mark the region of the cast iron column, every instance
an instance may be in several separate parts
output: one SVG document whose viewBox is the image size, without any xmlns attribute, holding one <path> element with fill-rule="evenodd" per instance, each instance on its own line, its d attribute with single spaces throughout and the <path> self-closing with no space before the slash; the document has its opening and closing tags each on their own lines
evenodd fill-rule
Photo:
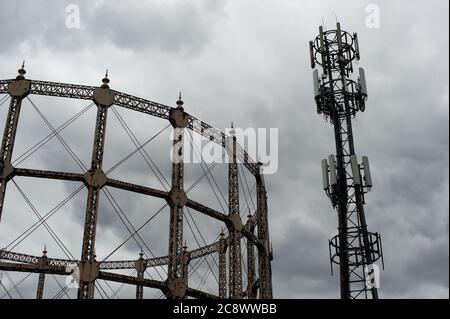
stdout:
<svg viewBox="0 0 450 319">
<path fill-rule="evenodd" d="M 268 224 L 267 198 L 262 171 L 261 163 L 258 163 L 260 167 L 260 171 L 258 172 L 256 177 L 257 199 L 257 213 L 258 235 L 259 240 L 260 240 L 265 248 L 258 248 L 259 273 L 260 295 L 260 299 L 272 299 L 273 295 L 272 290 L 272 284 L 271 263 L 272 255 L 270 247 Z"/>
<path fill-rule="evenodd" d="M 17 129 L 22 100 L 30 93 L 31 87 L 31 82 L 25 79 L 24 75 L 26 74 L 23 63 L 22 67 L 18 70 L 19 74 L 8 86 L 8 92 L 11 97 L 8 114 L 6 118 L 6 122 L 0 152 L 0 221 L 1 219 L 3 206 L 4 202 L 7 183 L 14 175 L 14 169 L 11 162 Z"/>
<path fill-rule="evenodd" d="M 94 296 L 94 284 L 98 274 L 98 263 L 95 259 L 95 242 L 99 199 L 101 188 L 105 185 L 107 178 L 102 169 L 104 146 L 105 146 L 106 128 L 107 113 L 108 109 L 114 102 L 115 92 L 108 87 L 109 80 L 106 73 L 102 86 L 94 90 L 93 100 L 97 106 L 97 113 L 91 164 L 90 168 L 84 177 L 85 184 L 88 189 L 88 197 L 87 201 L 85 219 L 80 268 L 80 284 L 78 292 L 78 298 L 85 299 L 92 299 Z"/>
<path fill-rule="evenodd" d="M 187 203 L 187 196 L 184 190 L 183 181 L 183 172 L 184 168 L 183 159 L 184 128 L 187 126 L 188 116 L 184 113 L 183 104 L 181 93 L 177 102 L 177 107 L 171 110 L 169 116 L 169 120 L 173 127 L 172 168 L 172 186 L 169 193 L 170 215 L 169 250 L 168 275 L 167 283 L 168 289 L 167 297 L 172 299 L 185 298 L 186 290 L 187 289 L 185 276 L 188 276 L 183 270 L 184 264 L 183 259 L 183 220 L 184 216 L 183 212 L 183 208 Z"/>
<path fill-rule="evenodd" d="M 231 136 L 228 137 L 227 144 L 229 156 L 228 173 L 229 206 L 229 215 L 230 222 L 228 226 L 229 234 L 229 297 L 233 299 L 242 298 L 242 272 L 241 249 L 241 230 L 243 226 L 240 216 L 239 197 L 238 172 L 238 165 L 236 157 L 236 138 L 234 128 L 230 132 Z"/>
</svg>

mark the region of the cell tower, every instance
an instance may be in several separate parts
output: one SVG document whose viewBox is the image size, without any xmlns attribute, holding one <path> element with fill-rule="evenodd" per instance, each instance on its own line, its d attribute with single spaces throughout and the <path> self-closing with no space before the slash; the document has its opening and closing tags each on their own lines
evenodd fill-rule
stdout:
<svg viewBox="0 0 450 319">
<path fill-rule="evenodd" d="M 368 298 L 370 292 L 372 299 L 378 299 L 378 269 L 373 263 L 381 258 L 384 267 L 382 255 L 381 236 L 377 233 L 372 233 L 367 230 L 364 208 L 365 202 L 365 194 L 371 190 L 372 182 L 368 157 L 362 156 L 362 164 L 358 163 L 353 140 L 352 121 L 358 111 L 364 112 L 367 98 L 367 89 L 364 69 L 359 67 L 359 77 L 356 82 L 350 78 L 353 71 L 353 62 L 360 60 L 360 55 L 357 35 L 342 30 L 338 22 L 336 30 L 324 31 L 323 27 L 319 27 L 319 35 L 310 43 L 311 65 L 313 69 L 314 93 L 318 114 L 323 114 L 326 120 L 330 120 L 334 128 L 336 155 L 331 155 L 322 161 L 323 183 L 323 188 L 338 213 L 338 234 L 329 241 L 331 269 L 333 272 L 333 264 L 339 264 L 340 271 L 341 299 Z M 320 76 L 316 65 L 322 66 L 322 73 Z"/>
</svg>

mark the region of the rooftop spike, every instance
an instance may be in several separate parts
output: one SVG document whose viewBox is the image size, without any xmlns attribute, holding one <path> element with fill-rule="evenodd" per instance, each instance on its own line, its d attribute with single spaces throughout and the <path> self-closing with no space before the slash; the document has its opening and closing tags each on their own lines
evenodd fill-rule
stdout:
<svg viewBox="0 0 450 319">
<path fill-rule="evenodd" d="M 176 103 L 178 107 L 182 107 L 182 106 L 184 103 L 182 99 L 181 92 L 180 90 L 179 94 L 179 98 Z"/>
<path fill-rule="evenodd" d="M 231 128 L 229 132 L 230 135 L 233 136 L 234 136 L 236 132 L 235 133 L 234 124 L 232 120 L 231 122 Z"/>
<path fill-rule="evenodd" d="M 102 80 L 102 84 L 103 83 L 101 87 L 104 88 L 109 88 L 109 85 L 108 85 L 110 81 L 108 77 L 108 69 L 106 69 L 105 76 Z"/>
<path fill-rule="evenodd" d="M 19 75 L 15 78 L 18 80 L 22 80 L 25 79 L 24 75 L 26 74 L 26 70 L 24 68 L 25 64 L 25 60 L 24 59 L 21 67 L 18 71 Z"/>
</svg>

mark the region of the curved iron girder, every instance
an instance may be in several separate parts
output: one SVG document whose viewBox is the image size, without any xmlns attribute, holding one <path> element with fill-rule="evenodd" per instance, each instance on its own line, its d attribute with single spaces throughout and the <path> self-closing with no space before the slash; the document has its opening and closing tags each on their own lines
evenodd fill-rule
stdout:
<svg viewBox="0 0 450 319">
<path fill-rule="evenodd" d="M 168 288 L 165 282 L 144 278 L 139 278 L 131 276 L 100 271 L 98 275 L 98 279 L 100 279 L 122 283 L 136 285 L 158 289 L 164 293 L 168 293 Z M 186 293 L 187 296 L 202 299 L 202 298 L 207 299 L 218 299 L 218 297 L 214 295 L 210 294 L 191 288 L 187 288 Z"/>
<path fill-rule="evenodd" d="M 103 271 L 99 271 L 97 279 L 101 279 L 110 281 L 147 287 L 158 289 L 165 293 L 169 291 L 165 282 L 144 278 L 140 278 L 131 276 L 113 273 Z M 43 266 L 28 264 L 6 263 L 0 261 L 0 270 L 8 271 L 25 272 L 47 274 L 69 275 L 71 272 L 66 270 L 66 267 L 62 266 Z M 186 288 L 186 296 L 202 299 L 200 298 L 209 299 L 216 299 L 219 297 L 191 288 Z"/>
<path fill-rule="evenodd" d="M 15 176 L 32 177 L 60 180 L 77 181 L 83 182 L 83 174 L 59 172 L 55 171 L 41 170 L 21 168 L 15 168 L 13 173 Z M 130 183 L 108 178 L 105 186 L 108 186 L 141 194 L 147 195 L 168 200 L 169 193 L 168 192 L 148 187 Z M 212 218 L 224 222 L 227 226 L 231 223 L 228 216 L 193 200 L 188 199 L 186 206 Z M 242 235 L 252 242 L 256 246 L 259 248 L 264 248 L 263 243 L 253 234 L 243 227 L 241 231 Z M 256 213 L 253 219 L 255 219 Z"/>
<path fill-rule="evenodd" d="M 65 268 L 67 267 L 62 266 L 42 265 L 26 264 L 10 263 L 0 262 L 0 270 L 7 271 L 23 272 L 38 273 L 54 274 L 63 275 L 67 275 L 72 273 Z"/>
<path fill-rule="evenodd" d="M 83 174 L 59 172 L 55 171 L 42 170 L 19 168 L 14 168 L 14 176 L 45 178 L 52 179 L 74 181 L 83 181 Z M 169 198 L 169 193 L 165 191 L 130 183 L 108 178 L 105 186 L 109 186 L 115 188 L 164 199 Z M 228 226 L 231 222 L 228 216 L 204 205 L 188 198 L 186 206 L 212 218 L 223 222 Z M 254 244 L 259 247 L 264 246 L 257 238 L 257 237 L 246 229 L 242 228 L 241 233 Z M 253 216 L 252 222 L 254 220 Z"/>
<path fill-rule="evenodd" d="M 4 250 L 0 250 L 0 260 L 6 260 L 18 262 L 28 264 L 37 264 L 39 259 L 39 257 L 25 254 L 12 252 Z"/>
<path fill-rule="evenodd" d="M 159 198 L 166 199 L 168 198 L 168 192 L 151 188 L 149 187 L 139 185 L 108 178 L 106 184 L 104 185 L 109 186 L 115 188 L 133 192 L 141 194 Z"/>
<path fill-rule="evenodd" d="M 198 248 L 189 252 L 189 260 L 197 259 L 202 257 L 210 255 L 217 252 L 217 245 L 218 243 L 217 242 L 206 246 Z"/>
<path fill-rule="evenodd" d="M 26 254 L 13 252 L 4 250 L 0 250 L 0 260 L 7 260 L 25 264 L 38 264 L 39 256 L 30 255 Z M 118 261 L 105 261 L 99 262 L 99 269 L 135 269 L 137 260 L 120 260 Z M 197 259 L 217 252 L 217 243 L 213 243 L 211 244 L 188 252 L 189 256 L 189 260 Z M 149 268 L 167 265 L 168 263 L 168 256 L 163 256 L 148 259 L 144 259 L 145 268 Z M 75 266 L 80 262 L 77 260 L 50 258 L 47 257 L 48 264 L 51 266 L 62 266 L 60 267 Z"/>
<path fill-rule="evenodd" d="M 139 278 L 132 276 L 101 271 L 99 271 L 97 279 L 101 279 L 116 282 L 130 284 L 135 285 L 139 285 L 152 288 L 159 289 L 163 291 L 167 290 L 167 286 L 164 282 L 151 279 L 143 278 Z"/>
<path fill-rule="evenodd" d="M 29 177 L 42 178 L 59 180 L 74 181 L 78 181 L 83 182 L 83 174 L 64 172 L 44 170 L 33 169 L 23 168 L 14 168 L 13 173 L 14 176 Z"/>
<path fill-rule="evenodd" d="M 31 84 L 30 94 L 49 96 L 64 97 L 78 99 L 89 100 L 93 100 L 94 90 L 98 87 L 92 86 L 81 85 L 35 80 L 29 80 Z M 110 90 L 115 93 L 114 104 L 126 108 L 153 116 L 165 119 L 169 119 L 169 114 L 172 107 L 117 91 Z M 187 113 L 188 117 L 188 128 L 223 147 L 225 147 L 225 134 L 212 126 L 199 120 L 199 119 Z M 236 152 L 237 157 L 254 176 L 258 173 L 258 169 L 257 165 L 243 148 L 238 146 Z M 7 93 L 7 87 L 10 82 L 15 80 L 0 80 L 0 94 Z"/>
</svg>

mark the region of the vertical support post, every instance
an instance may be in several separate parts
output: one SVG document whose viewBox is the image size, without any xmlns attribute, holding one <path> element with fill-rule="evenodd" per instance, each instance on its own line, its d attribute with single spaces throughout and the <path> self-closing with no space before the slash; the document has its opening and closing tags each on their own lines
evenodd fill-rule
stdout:
<svg viewBox="0 0 450 319">
<path fill-rule="evenodd" d="M 5 197 L 7 182 L 13 177 L 14 169 L 11 162 L 20 113 L 22 100 L 30 93 L 31 87 L 31 82 L 25 79 L 24 75 L 26 72 L 24 69 L 24 64 L 22 68 L 18 70 L 19 74 L 8 86 L 8 92 L 11 97 L 8 114 L 6 120 L 0 153 L 0 221 L 1 219 L 3 206 Z"/>
<path fill-rule="evenodd" d="M 39 273 L 38 284 L 37 290 L 36 299 L 42 299 L 43 297 L 44 286 L 45 280 L 45 273 Z"/>
<path fill-rule="evenodd" d="M 91 162 L 91 166 L 84 176 L 84 182 L 88 190 L 84 228 L 81 258 L 80 265 L 80 283 L 78 291 L 78 298 L 85 299 L 92 299 L 94 295 L 94 283 L 98 273 L 98 264 L 95 259 L 95 244 L 97 220 L 100 194 L 101 188 L 105 185 L 107 178 L 102 169 L 103 157 L 106 134 L 106 125 L 108 108 L 114 103 L 115 93 L 109 89 L 109 80 L 106 74 L 101 87 L 95 89 L 93 99 L 98 108 L 97 113 Z"/>
<path fill-rule="evenodd" d="M 226 254 L 228 245 L 223 231 L 222 231 L 220 235 L 220 238 L 217 246 L 217 250 L 219 257 L 219 298 L 223 299 L 227 298 L 227 279 L 226 274 L 227 276 L 226 265 Z"/>
<path fill-rule="evenodd" d="M 255 263 L 254 244 L 249 240 L 247 240 L 247 262 L 248 274 L 247 279 L 248 277 L 247 284 L 247 295 L 248 299 L 256 299 L 255 288 L 254 290 L 255 282 Z M 255 230 L 255 224 L 253 220 L 253 216 L 249 214 L 248 218 L 247 227 L 249 231 L 249 232 L 253 234 Z"/>
<path fill-rule="evenodd" d="M 177 205 L 174 200 L 171 206 L 170 223 L 169 266 L 168 273 L 170 277 L 176 278 L 181 276 L 181 269 L 182 261 L 181 263 L 183 242 L 183 205 Z M 179 163 L 172 163 L 172 184 L 171 195 L 175 198 L 176 193 L 181 193 L 183 190 L 183 163 L 181 157 Z M 175 129 L 174 131 L 173 150 L 174 156 L 179 156 L 176 154 L 182 154 L 183 150 L 183 130 Z"/>
<path fill-rule="evenodd" d="M 36 295 L 36 299 L 41 299 L 43 298 L 43 294 L 45 281 L 45 273 L 39 273 L 37 290 Z M 46 248 L 44 248 L 42 257 L 40 257 L 38 261 L 38 265 L 42 267 L 46 265 L 47 265 L 48 260 L 47 257 L 47 253 Z"/>
<path fill-rule="evenodd" d="M 362 194 L 361 185 L 355 185 L 355 194 L 357 207 L 361 225 L 360 224 L 363 239 L 364 247 L 364 255 L 366 259 L 366 265 L 373 266 L 373 262 L 371 250 L 372 245 L 369 240 L 369 235 L 367 227 L 367 224 L 365 216 L 364 207 L 362 199 Z M 378 289 L 373 285 L 370 290 L 371 290 L 373 300 L 374 299 L 379 299 L 378 293 Z M 368 275 L 373 275 L 371 274 L 365 274 Z"/>
<path fill-rule="evenodd" d="M 135 268 L 137 272 L 137 279 L 138 279 L 142 280 L 144 277 L 144 273 L 146 268 L 145 261 L 143 257 L 143 252 L 140 252 L 139 257 L 135 264 Z M 143 299 L 143 285 L 138 284 L 137 286 L 136 284 L 136 299 Z"/>
<path fill-rule="evenodd" d="M 231 137 L 228 138 L 229 161 L 228 170 L 229 209 L 229 215 L 230 222 L 228 226 L 229 230 L 229 296 L 234 299 L 242 297 L 242 277 L 241 244 L 241 236 L 242 222 L 240 217 L 239 196 L 238 173 L 238 165 L 236 157 L 236 143 L 237 143 L 234 129 L 230 130 Z"/>
<path fill-rule="evenodd" d="M 166 297 L 173 299 L 176 298 L 184 298 L 187 287 L 185 283 L 187 274 L 183 269 L 183 218 L 184 220 L 183 208 L 187 202 L 187 197 L 184 188 L 184 170 L 183 155 L 184 129 L 187 125 L 188 118 L 184 111 L 180 93 L 176 108 L 171 110 L 169 116 L 169 120 L 174 129 L 172 139 L 173 139 L 172 154 L 172 182 L 171 189 L 169 193 L 170 215 L 169 245 L 168 264 L 168 286 L 169 292 Z"/>
<path fill-rule="evenodd" d="M 355 199 L 359 222 L 360 222 L 360 231 L 362 235 L 364 248 L 363 246 L 364 253 L 363 254 L 363 258 L 365 258 L 365 265 L 372 265 L 373 263 L 371 251 L 372 246 L 369 240 L 369 234 L 366 221 L 363 200 L 362 196 L 363 196 L 362 188 L 361 184 L 357 184 L 353 183 L 355 194 Z M 347 128 L 348 140 L 350 155 L 355 155 L 355 149 L 353 135 L 353 130 L 351 120 L 350 108 L 348 105 L 347 101 L 346 112 L 346 116 Z M 370 289 L 373 299 L 378 299 L 378 289 L 374 286 Z M 358 174 L 360 172 L 355 172 Z M 365 269 L 363 273 L 365 274 Z"/>
<path fill-rule="evenodd" d="M 263 243 L 264 247 L 258 249 L 259 272 L 260 294 L 260 299 L 271 299 L 273 296 L 272 287 L 271 256 L 269 235 L 267 205 L 267 198 L 262 171 L 262 164 L 258 162 L 260 169 L 256 177 L 257 199 L 257 213 L 258 235 L 259 240 Z"/>
<path fill-rule="evenodd" d="M 341 299 L 351 299 L 350 286 L 350 272 L 348 250 L 348 219 L 347 215 L 348 191 L 347 178 L 346 174 L 344 153 L 342 135 L 342 121 L 339 115 L 339 106 L 337 103 L 333 103 L 331 113 L 333 124 L 335 137 L 336 151 L 337 185 L 337 193 L 338 229 L 339 242 L 340 252 L 339 256 L 340 260 L 340 280 L 341 284 L 340 289 Z"/>
<path fill-rule="evenodd" d="M 341 280 L 340 293 L 342 299 L 348 299 L 351 297 L 350 290 L 350 275 L 348 251 L 348 229 L 347 206 L 348 195 L 347 190 L 347 184 L 345 166 L 344 150 L 343 148 L 342 121 L 340 117 L 341 107 L 335 100 L 333 95 L 329 103 L 332 121 L 334 129 L 336 149 L 337 185 L 337 189 L 336 193 L 337 197 L 338 223 L 338 234 L 340 246 L 340 282 Z M 325 46 L 322 51 L 327 58 L 323 68 L 327 68 L 330 84 L 337 80 L 333 80 L 333 72 L 331 63 L 328 39 L 325 37 L 323 41 Z M 333 86 L 329 89 L 333 92 Z"/>
<path fill-rule="evenodd" d="M 182 279 L 183 277 L 185 286 L 188 287 L 189 271 L 190 255 L 187 248 L 187 247 L 186 243 L 183 248 L 182 263 L 182 272 L 181 277 Z"/>
</svg>

